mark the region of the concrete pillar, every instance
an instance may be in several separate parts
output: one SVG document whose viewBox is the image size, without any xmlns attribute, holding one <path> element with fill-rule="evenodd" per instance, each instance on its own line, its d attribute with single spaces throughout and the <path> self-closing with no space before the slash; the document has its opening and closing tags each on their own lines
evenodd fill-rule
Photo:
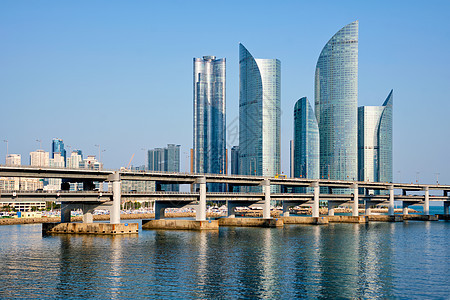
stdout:
<svg viewBox="0 0 450 300">
<path fill-rule="evenodd" d="M 198 178 L 197 182 L 199 185 L 199 203 L 198 208 L 196 212 L 196 220 L 198 221 L 202 221 L 206 220 L 206 177 L 200 177 L 202 178 Z"/>
<path fill-rule="evenodd" d="M 388 214 L 389 216 L 393 216 L 395 214 L 394 207 L 394 188 L 391 184 L 389 187 L 389 199 L 388 210 Z"/>
<path fill-rule="evenodd" d="M 407 190 L 402 189 L 402 195 L 405 196 L 407 195 Z"/>
<path fill-rule="evenodd" d="M 265 197 L 264 199 L 263 214 L 263 218 L 266 219 L 270 219 L 270 205 L 271 197 L 270 184 L 270 180 L 266 179 L 265 179 L 262 184 Z"/>
<path fill-rule="evenodd" d="M 165 215 L 165 210 L 167 206 L 168 205 L 166 205 L 160 201 L 155 201 L 154 205 L 155 217 L 156 220 L 163 219 L 164 219 Z"/>
<path fill-rule="evenodd" d="M 449 215 L 449 210 L 450 202 L 446 201 L 444 201 L 444 213 L 445 215 Z"/>
<path fill-rule="evenodd" d="M 354 184 L 353 187 L 353 203 L 352 216 L 357 216 L 359 215 L 358 206 L 359 202 L 358 193 L 358 184 Z"/>
<path fill-rule="evenodd" d="M 228 201 L 226 202 L 227 206 L 227 217 L 230 218 L 235 218 L 235 209 L 237 205 L 235 202 L 231 201 Z"/>
<path fill-rule="evenodd" d="M 283 210 L 283 216 L 288 217 L 290 213 L 289 212 L 289 206 L 292 206 L 291 203 L 287 202 L 288 201 L 283 201 L 283 206 L 282 204 Z"/>
<path fill-rule="evenodd" d="M 110 223 L 113 224 L 119 224 L 120 222 L 120 217 L 121 195 L 121 187 L 120 174 L 116 171 L 111 177 L 112 184 L 113 198 L 113 203 L 110 210 Z"/>
<path fill-rule="evenodd" d="M 61 222 L 64 223 L 70 223 L 71 221 L 71 205 L 63 202 L 61 204 Z"/>
<path fill-rule="evenodd" d="M 430 214 L 429 209 L 429 188 L 427 187 L 424 188 L 425 192 L 425 202 L 423 207 L 424 213 L 424 215 L 428 215 Z"/>
<path fill-rule="evenodd" d="M 403 215 L 408 215 L 408 209 L 409 203 L 404 201 L 403 201 L 402 205 L 403 209 Z"/>
<path fill-rule="evenodd" d="M 371 215 L 371 208 L 372 202 L 367 200 L 365 202 L 365 215 Z"/>
<path fill-rule="evenodd" d="M 443 191 L 443 196 L 446 197 L 448 197 L 448 191 L 446 190 Z"/>
<path fill-rule="evenodd" d="M 328 201 L 328 216 L 334 216 L 335 214 L 335 207 L 339 204 L 336 204 L 336 203 L 332 201 Z"/>
<path fill-rule="evenodd" d="M 83 212 L 83 223 L 93 223 L 93 217 L 92 213 L 94 208 L 88 207 L 83 206 L 82 210 Z"/>
<path fill-rule="evenodd" d="M 320 189 L 319 184 L 317 181 L 313 183 L 314 193 L 313 206 L 312 213 L 312 217 L 319 217 L 319 197 Z"/>
</svg>

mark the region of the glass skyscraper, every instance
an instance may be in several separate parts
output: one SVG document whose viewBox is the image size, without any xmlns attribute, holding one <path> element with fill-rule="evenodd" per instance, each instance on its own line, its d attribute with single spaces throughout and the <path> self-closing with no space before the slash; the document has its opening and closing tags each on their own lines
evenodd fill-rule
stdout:
<svg viewBox="0 0 450 300">
<path fill-rule="evenodd" d="M 315 115 L 311 106 L 307 98 L 303 97 L 296 102 L 294 109 L 294 144 L 293 148 L 294 156 L 293 173 L 295 178 L 302 178 L 319 179 L 319 130 Z M 297 188 L 298 192 L 304 192 L 306 188 Z"/>
<path fill-rule="evenodd" d="M 342 28 L 330 39 L 321 51 L 316 67 L 315 82 L 315 112 L 320 133 L 320 177 L 341 180 L 356 180 L 358 176 L 358 170 L 357 161 L 358 157 L 357 140 L 358 136 L 357 123 L 358 78 L 358 20 Z"/>
<path fill-rule="evenodd" d="M 64 158 L 64 167 L 66 163 L 66 151 L 64 148 L 64 143 L 62 139 L 54 138 L 52 140 L 52 149 L 51 158 L 54 158 L 55 154 L 56 153 L 60 153 L 62 158 Z"/>
<path fill-rule="evenodd" d="M 239 45 L 240 51 L 239 61 L 240 71 L 240 88 L 239 101 L 240 105 L 239 116 L 239 173 L 243 175 L 275 176 L 280 173 L 280 145 L 281 113 L 280 109 L 281 99 L 281 62 L 277 59 L 255 59 L 242 44 Z"/>
<path fill-rule="evenodd" d="M 393 92 L 392 89 L 382 106 L 363 106 L 358 108 L 358 158 L 359 174 L 358 179 L 362 181 L 383 182 L 393 182 Z"/>
<path fill-rule="evenodd" d="M 215 56 L 203 56 L 203 58 L 194 58 L 193 85 L 194 92 L 193 107 L 193 152 L 194 156 L 193 163 L 193 168 L 195 173 L 205 173 L 226 174 L 226 100 L 225 88 L 226 62 L 225 58 L 217 60 Z M 223 185 L 219 184 L 208 184 L 208 191 L 223 191 Z"/>
<path fill-rule="evenodd" d="M 180 172 L 180 145 L 169 144 L 164 148 L 157 148 L 148 150 L 148 169 L 151 171 L 177 172 Z M 156 187 L 158 190 L 171 191 L 179 191 L 179 184 L 162 184 Z"/>
</svg>

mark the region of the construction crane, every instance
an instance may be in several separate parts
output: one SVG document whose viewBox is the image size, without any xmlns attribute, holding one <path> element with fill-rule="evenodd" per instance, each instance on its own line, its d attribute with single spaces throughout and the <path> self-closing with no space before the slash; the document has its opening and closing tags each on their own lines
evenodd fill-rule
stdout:
<svg viewBox="0 0 450 300">
<path fill-rule="evenodd" d="M 133 153 L 126 168 L 128 170 L 130 170 L 130 166 L 135 154 L 136 153 Z"/>
</svg>

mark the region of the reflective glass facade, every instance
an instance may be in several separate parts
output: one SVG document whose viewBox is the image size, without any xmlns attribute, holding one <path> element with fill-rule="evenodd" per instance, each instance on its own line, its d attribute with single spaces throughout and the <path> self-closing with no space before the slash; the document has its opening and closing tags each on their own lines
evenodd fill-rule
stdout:
<svg viewBox="0 0 450 300">
<path fill-rule="evenodd" d="M 294 177 L 299 178 L 304 178 L 319 179 L 319 130 L 315 115 L 311 106 L 307 98 L 305 96 L 296 102 L 294 109 L 294 162 L 293 167 Z M 297 188 L 299 192 L 304 192 L 306 188 Z"/>
<path fill-rule="evenodd" d="M 148 170 L 153 171 L 178 172 L 180 172 L 180 145 L 169 144 L 164 148 L 157 148 L 148 150 Z M 157 184 L 156 187 L 157 190 L 172 191 L 179 191 L 179 184 Z"/>
<path fill-rule="evenodd" d="M 315 112 L 320 133 L 320 178 L 326 178 L 344 180 L 358 179 L 357 154 L 357 110 L 358 88 L 358 20 L 342 28 L 330 39 L 322 50 L 316 66 L 315 83 Z"/>
<path fill-rule="evenodd" d="M 51 158 L 54 158 L 55 154 L 56 153 L 60 153 L 61 155 L 64 159 L 64 165 L 65 167 L 66 157 L 66 151 L 64 148 L 64 143 L 62 139 L 54 138 L 53 137 L 52 144 L 52 149 Z"/>
<path fill-rule="evenodd" d="M 239 173 L 243 175 L 275 176 L 280 173 L 280 145 L 281 113 L 280 109 L 281 99 L 281 64 L 279 60 L 275 59 L 255 59 L 241 43 L 239 60 L 240 70 L 240 93 L 239 101 L 240 105 L 239 116 Z"/>
<path fill-rule="evenodd" d="M 364 106 L 358 108 L 358 150 L 359 180 L 363 181 L 386 182 L 393 182 L 393 93 L 392 89 L 382 106 Z"/>
<path fill-rule="evenodd" d="M 193 89 L 194 89 L 193 114 L 194 121 L 193 136 L 193 151 L 194 155 L 193 166 L 195 173 L 207 173 L 226 174 L 226 116 L 225 85 L 226 63 L 225 58 L 217 60 L 215 56 L 205 56 L 202 58 L 194 58 Z M 208 186 L 208 191 L 221 191 L 222 185 L 212 184 Z"/>
</svg>

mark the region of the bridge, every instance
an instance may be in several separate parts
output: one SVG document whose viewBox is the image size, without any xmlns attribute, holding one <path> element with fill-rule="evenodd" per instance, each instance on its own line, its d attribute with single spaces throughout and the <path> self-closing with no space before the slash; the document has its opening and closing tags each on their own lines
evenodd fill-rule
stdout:
<svg viewBox="0 0 450 300">
<path fill-rule="evenodd" d="M 312 217 L 319 218 L 319 201 L 328 201 L 329 216 L 334 216 L 334 208 L 343 203 L 352 203 L 352 216 L 358 216 L 358 207 L 360 200 L 366 204 L 366 212 L 370 215 L 370 207 L 375 204 L 388 203 L 388 215 L 394 216 L 394 201 L 402 201 L 405 215 L 409 206 L 415 204 L 424 204 L 424 215 L 429 215 L 429 209 L 430 201 L 444 201 L 444 214 L 449 215 L 450 196 L 449 198 L 450 185 L 390 183 L 320 179 L 292 178 L 274 178 L 259 176 L 212 174 L 172 173 L 168 172 L 115 170 L 98 170 L 21 166 L 0 166 L 0 177 L 55 178 L 65 179 L 74 182 L 84 182 L 89 181 L 112 182 L 112 192 L 92 191 L 71 192 L 67 191 L 47 192 L 32 192 L 22 191 L 0 192 L 0 202 L 16 201 L 21 198 L 32 199 L 42 199 L 61 202 L 61 222 L 70 222 L 70 212 L 74 209 L 82 209 L 84 223 L 92 223 L 92 213 L 94 209 L 108 209 L 110 213 L 110 224 L 120 224 L 120 205 L 122 200 L 135 199 L 143 199 L 155 201 L 155 219 L 164 218 L 164 209 L 172 207 L 196 206 L 196 220 L 201 221 L 206 220 L 206 204 L 208 200 L 213 201 L 226 202 L 228 209 L 228 217 L 234 217 L 234 211 L 237 206 L 248 206 L 255 203 L 261 203 L 263 207 L 263 219 L 270 219 L 270 204 L 272 199 L 282 202 L 284 215 L 289 215 L 288 207 L 307 203 L 312 205 Z M 152 181 L 162 184 L 198 184 L 198 192 L 186 193 L 161 191 L 144 193 L 121 193 L 121 184 L 122 180 L 133 181 Z M 271 193 L 271 186 L 296 187 L 309 187 L 314 193 Z M 225 193 L 208 193 L 206 187 L 206 183 L 225 183 L 229 191 Z M 261 186 L 261 192 L 255 193 L 237 193 L 232 191 L 234 186 Z M 342 194 L 332 193 L 336 189 L 347 189 L 350 194 Z M 386 191 L 381 195 L 370 195 L 369 191 Z M 443 194 L 438 196 L 430 195 L 430 191 Z M 320 193 L 320 189 L 326 189 L 328 193 Z M 394 194 L 394 190 L 400 190 L 401 194 Z M 417 196 L 417 191 L 424 194 Z M 364 190 L 363 194 L 359 194 L 360 190 Z"/>
</svg>

